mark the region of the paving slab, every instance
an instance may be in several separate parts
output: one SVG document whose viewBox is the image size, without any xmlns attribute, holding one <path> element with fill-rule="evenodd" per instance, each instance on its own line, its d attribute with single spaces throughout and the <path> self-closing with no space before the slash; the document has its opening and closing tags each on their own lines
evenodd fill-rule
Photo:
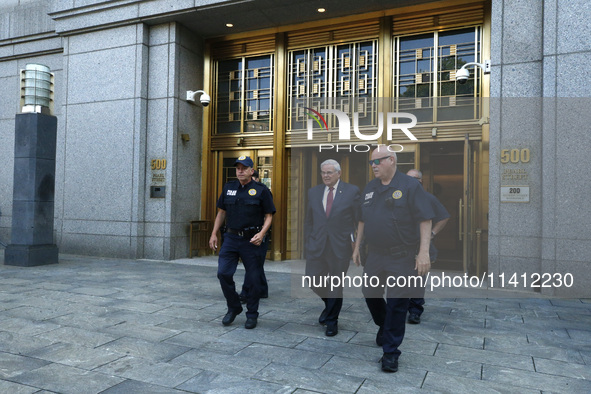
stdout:
<svg viewBox="0 0 591 394">
<path fill-rule="evenodd" d="M 152 384 L 141 382 L 134 380 L 128 379 L 108 389 L 101 392 L 101 394 L 121 394 L 138 393 L 161 394 L 186 394 L 188 391 L 173 389 L 175 388 L 164 387 Z"/>
<path fill-rule="evenodd" d="M 591 380 L 591 367 L 583 363 L 579 364 L 574 364 L 576 363 L 534 357 L 534 361 L 536 372 L 544 373 L 544 374 L 568 377 L 579 379 Z"/>
<path fill-rule="evenodd" d="M 319 354 L 325 354 L 338 356 L 347 358 L 360 359 L 365 360 L 370 362 L 374 362 L 382 356 L 382 350 L 377 345 L 373 346 L 366 346 L 349 343 L 342 343 L 335 341 L 328 340 L 320 338 L 308 338 L 295 348 L 297 349 L 305 350 Z"/>
<path fill-rule="evenodd" d="M 525 394 L 540 394 L 540 390 L 529 389 L 522 387 L 516 387 L 515 384 L 504 384 L 497 382 L 493 382 L 475 379 L 471 379 L 443 374 L 435 372 L 429 372 L 427 375 L 422 387 L 429 392 L 435 392 L 461 394 L 477 393 L 482 394 L 512 394 L 516 393 Z"/>
<path fill-rule="evenodd" d="M 186 347 L 158 342 L 151 342 L 140 339 L 127 337 L 124 337 L 100 346 L 96 349 L 103 349 L 111 352 L 115 352 L 120 354 L 134 356 L 140 358 L 144 358 L 149 360 L 166 362 L 186 352 L 191 349 Z"/>
<path fill-rule="evenodd" d="M 298 387 L 319 392 L 328 393 L 338 392 L 343 393 L 355 393 L 359 388 L 365 379 L 360 377 L 337 373 L 328 372 L 312 369 L 290 366 L 278 363 L 272 363 L 255 375 L 255 378 L 282 385 L 287 385 L 294 384 Z"/>
<path fill-rule="evenodd" d="M 197 375 L 202 371 L 198 368 L 167 363 L 161 363 L 143 359 L 127 356 L 118 359 L 95 369 L 94 371 L 103 373 L 108 375 L 131 379 L 142 382 L 172 388 L 179 385 Z"/>
<path fill-rule="evenodd" d="M 37 388 L 33 387 L 16 383 L 4 380 L 0 380 L 0 392 L 4 393 L 17 394 L 27 394 L 38 393 L 41 391 Z"/>
<path fill-rule="evenodd" d="M 444 344 L 439 344 L 435 353 L 436 356 L 450 359 L 457 359 L 465 361 L 479 362 L 486 364 L 501 366 L 508 366 L 518 369 L 530 371 L 534 371 L 534 367 L 532 357 L 528 355 L 518 355 L 480 349 L 476 349 L 457 346 Z"/>
<path fill-rule="evenodd" d="M 57 341 L 51 339 L 39 338 L 31 335 L 15 333 L 15 332 L 0 331 L 0 351 L 16 354 L 25 354 L 38 349 L 46 347 Z"/>
<path fill-rule="evenodd" d="M 55 363 L 11 377 L 11 381 L 59 393 L 69 394 L 98 393 L 123 381 L 123 379 L 112 376 Z"/>
<path fill-rule="evenodd" d="M 139 324 L 135 322 L 124 321 L 120 324 L 104 328 L 100 331 L 114 336 L 136 338 L 146 340 L 152 342 L 160 342 L 172 337 L 181 333 L 179 330 L 174 330 L 163 327 L 146 324 Z"/>
<path fill-rule="evenodd" d="M 200 374 L 180 385 L 177 388 L 185 391 L 199 393 L 247 393 L 262 394 L 271 393 L 284 394 L 293 393 L 297 388 L 292 386 L 268 382 L 262 380 L 254 379 L 222 373 L 214 371 L 205 371 Z"/>
<path fill-rule="evenodd" d="M 309 350 L 303 350 L 304 348 L 297 348 L 295 349 L 283 347 L 254 343 L 238 352 L 236 356 L 251 360 L 264 360 L 270 362 L 280 362 L 289 365 L 318 369 L 322 367 L 332 356 L 330 353 L 322 352 L 321 353 Z"/>
<path fill-rule="evenodd" d="M 529 355 L 535 357 L 564 361 L 574 364 L 584 364 L 584 361 L 578 349 L 574 347 L 564 347 L 554 344 L 554 346 L 544 345 L 529 342 L 526 338 L 515 341 L 512 337 L 505 340 L 501 340 L 497 338 L 486 338 L 484 349 L 513 354 Z"/>
<path fill-rule="evenodd" d="M 541 386 L 545 392 L 554 392 L 587 393 L 591 392 L 591 381 L 584 379 L 573 378 L 528 371 L 491 365 L 484 365 L 483 370 L 483 380 L 489 381 L 506 385 L 531 389 L 539 389 Z"/>
<path fill-rule="evenodd" d="M 202 349 L 193 349 L 171 360 L 171 364 L 183 366 L 194 367 L 199 369 L 217 372 L 221 371 L 225 373 L 251 377 L 268 365 L 270 362 L 266 360 L 250 359 L 233 355 L 229 355 L 206 351 Z"/>
<path fill-rule="evenodd" d="M 0 266 L 0 392 L 13 393 L 196 393 L 268 393 L 353 393 L 398 392 L 402 393 L 541 392 L 591 392 L 591 300 L 564 300 L 537 298 L 458 298 L 429 296 L 420 325 L 407 325 L 398 372 L 393 374 L 383 373 L 380 367 L 381 348 L 375 345 L 376 327 L 358 291 L 348 292 L 339 321 L 339 335 L 328 338 L 317 321 L 323 303 L 307 289 L 294 289 L 290 265 L 301 271 L 302 262 L 268 262 L 266 266 L 270 287 L 270 298 L 261 300 L 259 324 L 254 330 L 245 330 L 243 313 L 227 328 L 220 323 L 227 309 L 216 275 L 217 257 L 185 259 L 172 262 L 127 260 L 61 255 L 58 265 L 31 267 Z M 235 280 L 241 284 L 243 271 L 240 265 Z"/>
<path fill-rule="evenodd" d="M 257 327 L 255 330 L 245 330 L 242 325 L 236 327 L 236 329 L 226 332 L 219 338 L 228 341 L 233 341 L 246 344 L 257 343 L 280 346 L 288 348 L 292 348 L 306 340 L 306 337 L 296 332 L 280 329 L 273 331 L 264 330 L 264 328 L 259 329 L 259 326 L 264 326 L 264 319 Z"/>
<path fill-rule="evenodd" d="M 30 352 L 27 355 L 34 358 L 67 365 L 87 370 L 92 370 L 102 365 L 123 357 L 122 355 L 101 349 L 97 349 L 66 343 L 56 343 L 46 347 Z"/>
<path fill-rule="evenodd" d="M 0 352 L 0 379 L 6 379 L 47 365 L 49 362 L 30 357 L 21 356 L 3 352 Z"/>
<path fill-rule="evenodd" d="M 51 331 L 60 327 L 61 325 L 46 321 L 36 321 L 29 319 L 16 317 L 0 316 L 0 331 L 6 331 L 19 334 L 20 335 L 35 335 L 46 332 Z"/>
</svg>

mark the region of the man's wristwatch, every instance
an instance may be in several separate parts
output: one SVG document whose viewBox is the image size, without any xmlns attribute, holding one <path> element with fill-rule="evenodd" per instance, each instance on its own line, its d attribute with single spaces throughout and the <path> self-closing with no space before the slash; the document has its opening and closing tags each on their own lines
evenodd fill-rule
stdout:
<svg viewBox="0 0 591 394">
<path fill-rule="evenodd" d="M 431 231 L 431 235 L 433 239 L 436 235 L 437 234 L 433 231 Z"/>
</svg>

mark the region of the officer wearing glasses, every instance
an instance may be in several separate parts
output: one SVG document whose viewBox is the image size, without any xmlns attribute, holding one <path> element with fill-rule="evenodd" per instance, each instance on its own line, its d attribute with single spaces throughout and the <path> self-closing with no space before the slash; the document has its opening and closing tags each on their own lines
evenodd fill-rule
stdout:
<svg viewBox="0 0 591 394">
<path fill-rule="evenodd" d="M 252 329 L 257 326 L 259 300 L 262 286 L 261 280 L 263 260 L 261 256 L 266 244 L 265 238 L 272 222 L 273 215 L 276 211 L 270 191 L 265 185 L 252 180 L 253 171 L 253 160 L 247 156 L 240 156 L 235 162 L 237 180 L 226 183 L 216 205 L 219 210 L 214 223 L 214 227 L 208 245 L 215 251 L 218 246 L 217 233 L 226 221 L 224 240 L 219 256 L 217 275 L 224 295 L 226 299 L 228 310 L 222 321 L 223 325 L 230 325 L 243 310 L 233 277 L 237 267 L 238 259 L 242 259 L 245 269 L 245 281 L 250 285 L 246 302 L 247 307 L 245 328 Z"/>
<path fill-rule="evenodd" d="M 412 287 L 404 287 L 392 286 L 386 282 L 387 277 L 400 279 L 426 274 L 430 269 L 429 247 L 431 232 L 431 220 L 434 216 L 430 201 L 423 188 L 417 180 L 397 170 L 397 158 L 395 152 L 390 152 L 387 146 L 381 145 L 371 153 L 370 163 L 375 177 L 365 188 L 362 194 L 362 212 L 359 224 L 353 259 L 356 264 L 360 264 L 360 245 L 363 237 L 369 250 L 363 271 L 368 277 L 379 277 L 379 285 L 363 287 L 363 293 L 374 322 L 379 328 L 376 338 L 376 343 L 383 348 L 382 371 L 395 373 L 398 369 L 399 347 L 405 334 L 405 322 L 409 301 L 418 292 Z M 384 301 L 384 290 L 388 291 Z"/>
</svg>

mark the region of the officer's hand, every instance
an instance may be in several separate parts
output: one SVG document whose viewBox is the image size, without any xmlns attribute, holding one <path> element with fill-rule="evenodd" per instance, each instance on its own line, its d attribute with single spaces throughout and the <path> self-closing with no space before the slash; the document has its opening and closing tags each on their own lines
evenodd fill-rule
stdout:
<svg viewBox="0 0 591 394">
<path fill-rule="evenodd" d="M 421 252 L 417 255 L 416 259 L 415 270 L 419 271 L 418 272 L 418 275 L 425 275 L 430 271 L 431 265 L 430 261 L 429 254 L 428 252 Z"/>
<path fill-rule="evenodd" d="M 356 265 L 356 266 L 360 266 L 360 261 L 361 263 L 360 256 L 359 248 L 354 248 L 352 257 L 353 261 Z"/>
<path fill-rule="evenodd" d="M 262 241 L 263 241 L 264 235 L 263 236 L 260 232 L 258 233 L 257 233 L 251 238 L 250 243 L 251 243 L 258 246 L 261 245 Z"/>
<path fill-rule="evenodd" d="M 217 236 L 216 234 L 212 234 L 209 241 L 209 245 L 211 249 L 215 251 L 217 249 L 218 241 Z"/>
</svg>

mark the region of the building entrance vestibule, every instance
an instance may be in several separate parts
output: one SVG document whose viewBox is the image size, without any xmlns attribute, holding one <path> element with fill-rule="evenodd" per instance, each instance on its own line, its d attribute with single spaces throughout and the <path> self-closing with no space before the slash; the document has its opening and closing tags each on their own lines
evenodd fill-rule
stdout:
<svg viewBox="0 0 591 394">
<path fill-rule="evenodd" d="M 434 269 L 481 273 L 486 267 L 487 222 L 485 224 L 487 201 L 478 200 L 479 190 L 483 182 L 480 178 L 482 169 L 479 164 L 481 160 L 481 141 L 466 141 L 432 142 L 404 145 L 404 151 L 398 153 L 398 169 L 405 173 L 412 168 L 419 168 L 423 173 L 423 182 L 425 189 L 435 195 L 450 213 L 450 220 L 434 241 L 439 253 Z M 342 172 L 341 180 L 357 185 L 362 190 L 373 177 L 368 161 L 370 153 L 330 152 L 320 152 L 313 148 L 299 148 L 290 150 L 290 174 L 298 174 L 290 176 L 288 200 L 287 259 L 296 259 L 303 258 L 303 223 L 308 189 L 322 182 L 320 175 L 320 164 L 327 159 L 335 159 L 340 163 Z"/>
<path fill-rule="evenodd" d="M 433 188 L 441 188 L 445 205 L 453 217 L 448 226 L 437 240 L 442 268 L 467 271 L 486 264 L 475 256 L 484 256 L 487 224 L 484 219 L 488 202 L 488 144 L 487 105 L 479 99 L 488 95 L 488 77 L 475 72 L 463 86 L 455 83 L 455 72 L 462 64 L 489 58 L 489 13 L 484 3 L 477 1 L 462 9 L 459 19 L 457 7 L 414 6 L 394 9 L 384 14 L 374 14 L 284 27 L 279 31 L 264 31 L 214 38 L 206 42 L 207 54 L 205 84 L 212 93 L 212 105 L 204 118 L 202 217 L 212 220 L 215 210 L 215 202 L 225 182 L 234 177 L 233 163 L 239 155 L 251 155 L 264 183 L 272 189 L 277 209 L 273 224 L 272 260 L 303 259 L 303 228 L 307 191 L 321 182 L 319 164 L 329 158 L 336 159 L 342 166 L 342 180 L 363 189 L 373 175 L 368 162 L 369 152 L 347 150 L 337 131 L 340 120 L 327 115 L 313 123 L 313 115 L 325 109 L 337 109 L 353 120 L 355 116 L 363 133 L 373 135 L 378 124 L 376 114 L 390 112 L 413 113 L 418 119 L 413 131 L 419 141 L 411 141 L 398 129 L 386 138 L 405 147 L 398 155 L 398 168 L 403 172 L 416 167 L 424 172 L 427 190 L 437 193 Z M 364 146 L 365 139 L 355 137 L 350 140 L 351 146 Z M 338 145 L 340 149 L 319 151 L 319 144 Z M 428 24 L 423 20 L 427 11 L 433 16 Z M 313 138 L 308 137 L 308 130 L 314 128 Z M 462 141 L 465 134 L 469 134 L 470 142 Z M 385 143 L 386 135 L 376 137 Z"/>
</svg>

